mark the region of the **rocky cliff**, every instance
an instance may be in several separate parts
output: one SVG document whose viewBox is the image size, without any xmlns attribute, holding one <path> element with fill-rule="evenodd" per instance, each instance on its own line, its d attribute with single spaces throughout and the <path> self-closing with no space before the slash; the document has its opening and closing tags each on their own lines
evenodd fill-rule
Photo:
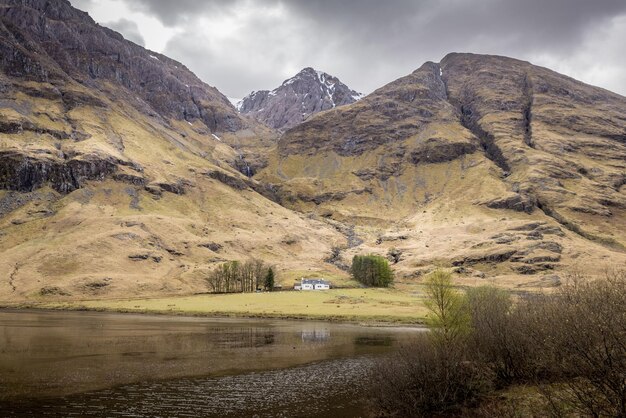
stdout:
<svg viewBox="0 0 626 418">
<path fill-rule="evenodd" d="M 242 99 L 238 106 L 239 111 L 243 114 L 250 116 L 272 128 L 283 131 L 295 126 L 317 113 L 340 106 L 353 103 L 360 98 L 361 94 L 349 88 L 337 78 L 324 72 L 314 70 L 313 68 L 307 67 L 272 91 L 264 90 L 254 92 Z"/>
<path fill-rule="evenodd" d="M 200 120 L 212 131 L 235 131 L 243 127 L 244 123 L 226 97 L 216 89 L 202 82 L 182 64 L 160 54 L 149 51 L 125 39 L 118 33 L 97 24 L 85 13 L 73 8 L 69 1 L 21 0 L 1 0 L 0 5 L 0 67 L 6 75 L 39 82 L 44 82 L 59 86 L 72 80 L 92 89 L 96 89 L 114 99 L 119 92 L 107 90 L 107 83 L 122 88 L 133 95 L 137 105 L 149 106 L 152 111 L 162 117 L 189 121 Z"/>
</svg>

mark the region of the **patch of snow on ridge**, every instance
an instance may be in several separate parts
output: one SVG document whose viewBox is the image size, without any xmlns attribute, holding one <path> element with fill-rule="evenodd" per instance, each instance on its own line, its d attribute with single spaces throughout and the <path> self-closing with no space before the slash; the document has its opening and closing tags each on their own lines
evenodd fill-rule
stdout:
<svg viewBox="0 0 626 418">
<path fill-rule="evenodd" d="M 243 99 L 228 97 L 227 98 L 232 105 L 236 107 L 238 107 L 243 100 Z"/>
<path fill-rule="evenodd" d="M 150 57 L 154 59 L 159 60 L 159 58 L 153 55 L 149 55 Z"/>
<path fill-rule="evenodd" d="M 217 140 L 221 142 L 223 141 L 217 136 L 218 135 L 213 134 L 211 135 Z"/>
</svg>

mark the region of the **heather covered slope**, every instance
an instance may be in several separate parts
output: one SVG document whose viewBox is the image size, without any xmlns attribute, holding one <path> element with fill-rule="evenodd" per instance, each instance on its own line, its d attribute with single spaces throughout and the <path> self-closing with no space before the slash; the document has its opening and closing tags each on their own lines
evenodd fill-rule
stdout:
<svg viewBox="0 0 626 418">
<path fill-rule="evenodd" d="M 276 264 L 280 273 L 306 269 L 318 270 L 327 267 L 322 261 L 344 237 L 336 230 L 281 207 L 257 192 L 267 193 L 260 184 L 246 176 L 249 166 L 241 151 L 245 146 L 263 148 L 273 133 L 241 117 L 222 94 L 200 81 L 179 63 L 128 42 L 118 34 L 100 26 L 64 1 L 4 1 L 0 1 L 0 166 L 0 301 L 43 298 L 121 297 L 125 296 L 201 292 L 207 289 L 203 279 L 209 269 L 221 261 L 257 257 Z M 338 271 L 328 265 L 329 274 Z"/>
<path fill-rule="evenodd" d="M 585 266 L 624 262 L 625 228 L 626 118 L 626 99 L 525 62 L 507 58 L 467 54 L 449 54 L 440 64 L 426 63 L 413 73 L 381 88 L 355 104 L 323 112 L 289 131 L 281 139 L 268 167 L 257 178 L 279 186 L 284 205 L 355 225 L 364 243 L 340 254 L 345 263 L 354 253 L 375 252 L 384 254 L 393 247 L 400 253 L 397 269 L 407 277 L 414 276 L 436 264 L 454 265 L 463 277 L 497 277 L 501 283 L 549 284 L 557 280 L 551 273 L 581 264 Z"/>
<path fill-rule="evenodd" d="M 442 62 L 443 79 L 447 86 L 449 99 L 460 109 L 462 123 L 474 132 L 487 148 L 487 155 L 506 173 L 505 182 L 513 194 L 511 198 L 528 202 L 571 229 L 590 239 L 623 248 L 626 243 L 626 191 L 623 186 L 626 182 L 626 98 L 599 88 L 587 85 L 549 70 L 513 59 L 465 54 L 450 54 Z"/>
</svg>

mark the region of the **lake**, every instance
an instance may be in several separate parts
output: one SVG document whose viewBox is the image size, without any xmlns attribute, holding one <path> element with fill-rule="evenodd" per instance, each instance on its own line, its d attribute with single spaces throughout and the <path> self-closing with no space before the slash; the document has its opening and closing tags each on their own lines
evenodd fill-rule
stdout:
<svg viewBox="0 0 626 418">
<path fill-rule="evenodd" d="M 0 311 L 0 416 L 91 416 L 124 417 L 158 416 L 273 417 L 309 416 L 324 417 L 355 417 L 364 415 L 365 380 L 373 363 L 409 341 L 420 329 L 368 327 L 356 325 L 303 321 L 177 317 L 86 312 Z"/>
</svg>

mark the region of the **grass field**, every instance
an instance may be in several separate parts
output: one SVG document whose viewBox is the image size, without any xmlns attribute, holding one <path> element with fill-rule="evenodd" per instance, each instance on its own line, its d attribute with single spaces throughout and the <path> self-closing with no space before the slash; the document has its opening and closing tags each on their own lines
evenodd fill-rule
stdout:
<svg viewBox="0 0 626 418">
<path fill-rule="evenodd" d="M 33 307 L 42 308 L 72 310 L 82 309 L 121 312 L 132 312 L 211 316 L 269 317 L 297 319 L 310 319 L 363 322 L 380 322 L 408 324 L 413 323 L 422 323 L 426 312 L 420 295 L 416 293 L 408 293 L 390 289 L 369 289 L 334 289 L 327 291 L 290 291 L 267 293 L 246 293 L 211 295 L 198 295 L 183 297 L 173 297 L 149 299 L 128 299 L 46 303 L 37 304 Z"/>
</svg>

